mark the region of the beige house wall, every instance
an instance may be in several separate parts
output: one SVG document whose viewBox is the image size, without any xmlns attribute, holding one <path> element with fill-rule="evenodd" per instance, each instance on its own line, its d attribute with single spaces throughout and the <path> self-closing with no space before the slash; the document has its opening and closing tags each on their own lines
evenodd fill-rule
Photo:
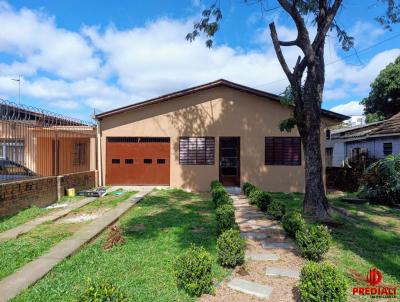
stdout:
<svg viewBox="0 0 400 302">
<path fill-rule="evenodd" d="M 101 155 L 102 165 L 102 178 L 104 184 L 106 168 L 106 138 L 114 136 L 126 136 L 171 137 L 171 168 L 170 173 L 171 187 L 183 188 L 197 191 L 205 191 L 209 189 L 210 181 L 219 178 L 219 136 L 239 136 L 241 147 L 241 184 L 246 181 L 250 181 L 265 190 L 279 192 L 304 192 L 304 156 L 302 166 L 268 166 L 264 164 L 265 149 L 264 145 L 266 136 L 299 136 L 296 129 L 289 133 L 282 133 L 278 127 L 279 122 L 291 116 L 291 109 L 285 107 L 275 101 L 226 87 L 217 87 L 166 101 L 102 118 L 100 122 Z M 192 166 L 179 165 L 179 136 L 215 136 L 215 164 L 211 166 L 204 165 Z M 325 157 L 324 146 L 321 146 L 322 156 Z M 325 124 L 334 122 L 325 120 Z"/>
</svg>

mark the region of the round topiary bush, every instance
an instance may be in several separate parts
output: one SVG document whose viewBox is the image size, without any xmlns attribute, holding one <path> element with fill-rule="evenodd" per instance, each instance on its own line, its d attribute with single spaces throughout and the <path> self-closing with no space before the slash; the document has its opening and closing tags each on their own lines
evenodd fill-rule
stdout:
<svg viewBox="0 0 400 302">
<path fill-rule="evenodd" d="M 270 202 L 272 201 L 271 196 L 267 193 L 259 189 L 256 188 L 251 191 L 249 196 L 250 204 L 254 204 L 258 206 L 262 211 L 266 211 Z"/>
<path fill-rule="evenodd" d="M 210 192 L 211 192 L 217 188 L 223 187 L 222 183 L 217 180 L 213 180 L 211 183 L 210 188 Z"/>
<path fill-rule="evenodd" d="M 244 239 L 240 235 L 240 231 L 235 229 L 230 229 L 225 231 L 218 237 L 217 242 L 217 251 L 218 261 L 222 266 L 227 267 L 233 268 L 244 263 L 245 251 L 246 244 Z"/>
<path fill-rule="evenodd" d="M 282 225 L 288 236 L 295 237 L 297 231 L 305 227 L 306 224 L 304 219 L 301 214 L 301 213 L 292 211 L 286 214 L 282 217 Z"/>
<path fill-rule="evenodd" d="M 233 202 L 231 200 L 231 199 L 225 189 L 226 188 L 221 187 L 217 187 L 211 192 L 212 198 L 214 205 L 216 208 L 222 205 Z"/>
<path fill-rule="evenodd" d="M 296 243 L 301 254 L 305 259 L 316 261 L 320 261 L 325 253 L 328 251 L 331 243 L 331 236 L 329 231 L 327 227 L 321 225 L 317 226 L 311 225 L 298 230 L 295 235 L 296 239 Z"/>
<path fill-rule="evenodd" d="M 78 299 L 79 302 L 89 302 L 96 301 L 103 302 L 101 301 L 118 302 L 127 302 L 128 300 L 125 294 L 120 291 L 116 286 L 106 281 L 94 282 L 96 281 L 89 280 L 89 283 L 86 289 L 80 296 Z"/>
<path fill-rule="evenodd" d="M 328 263 L 322 263 L 308 262 L 303 268 L 301 272 L 299 288 L 301 299 L 304 302 L 343 302 L 347 301 L 347 291 L 348 285 L 344 276 L 337 271 L 334 266 Z"/>
<path fill-rule="evenodd" d="M 178 288 L 185 290 L 190 296 L 199 296 L 205 293 L 210 293 L 212 289 L 212 256 L 202 247 L 198 247 L 192 244 L 189 249 L 182 255 L 177 257 L 174 268 Z"/>
<path fill-rule="evenodd" d="M 267 211 L 267 214 L 273 218 L 279 220 L 281 220 L 283 216 L 284 216 L 286 211 L 285 206 L 282 202 L 277 200 L 274 200 L 269 203 Z"/>
<path fill-rule="evenodd" d="M 224 231 L 235 227 L 236 226 L 235 219 L 235 213 L 234 208 L 232 204 L 225 204 L 217 208 L 216 213 L 217 230 L 218 234 L 220 234 Z"/>
<path fill-rule="evenodd" d="M 247 196 L 249 196 L 250 192 L 255 189 L 257 188 L 252 184 L 249 182 L 245 182 L 243 185 L 242 189 L 244 194 Z"/>
</svg>

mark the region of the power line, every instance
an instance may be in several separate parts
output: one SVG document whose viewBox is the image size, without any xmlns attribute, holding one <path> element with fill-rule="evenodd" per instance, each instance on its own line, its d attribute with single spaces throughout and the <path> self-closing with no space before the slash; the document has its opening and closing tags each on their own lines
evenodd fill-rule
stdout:
<svg viewBox="0 0 400 302">
<path fill-rule="evenodd" d="M 325 66 L 331 65 L 345 60 L 346 59 L 354 56 L 358 56 L 358 54 L 362 53 L 387 42 L 396 38 L 400 36 L 400 33 L 393 36 L 376 43 L 370 46 L 357 51 L 356 53 L 350 54 L 341 58 L 325 64 Z M 281 78 L 283 79 L 276 80 L 266 83 L 255 86 L 256 88 L 273 84 L 284 81 L 287 81 L 287 78 Z"/>
</svg>

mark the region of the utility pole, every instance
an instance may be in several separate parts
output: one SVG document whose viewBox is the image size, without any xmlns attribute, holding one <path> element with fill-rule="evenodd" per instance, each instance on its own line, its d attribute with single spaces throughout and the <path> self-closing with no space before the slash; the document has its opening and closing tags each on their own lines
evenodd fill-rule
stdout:
<svg viewBox="0 0 400 302">
<path fill-rule="evenodd" d="M 20 76 L 19 74 L 17 79 L 10 79 L 16 82 L 18 82 L 18 104 L 21 104 L 21 74 Z"/>
</svg>

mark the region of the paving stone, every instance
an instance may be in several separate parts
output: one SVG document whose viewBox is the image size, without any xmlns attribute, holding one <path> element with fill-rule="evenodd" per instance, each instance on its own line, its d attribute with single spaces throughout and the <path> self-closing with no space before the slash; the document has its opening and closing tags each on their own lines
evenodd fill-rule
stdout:
<svg viewBox="0 0 400 302">
<path fill-rule="evenodd" d="M 266 275 L 269 276 L 287 277 L 292 278 L 299 279 L 300 275 L 300 273 L 298 270 L 294 270 L 285 268 L 277 267 L 268 267 L 266 270 Z"/>
<path fill-rule="evenodd" d="M 262 247 L 265 249 L 293 249 L 295 248 L 293 244 L 288 242 L 273 242 L 263 241 L 262 243 Z"/>
<path fill-rule="evenodd" d="M 241 236 L 244 238 L 251 239 L 257 239 L 255 240 L 261 239 L 265 239 L 269 237 L 269 235 L 265 233 L 255 232 L 241 232 Z"/>
<path fill-rule="evenodd" d="M 271 253 L 257 253 L 249 252 L 247 253 L 246 254 L 246 259 L 254 261 L 275 261 L 280 259 L 279 255 Z"/>
<path fill-rule="evenodd" d="M 256 225 L 251 225 L 251 228 L 257 230 L 282 230 L 283 232 L 283 228 L 279 225 L 264 226 Z"/>
<path fill-rule="evenodd" d="M 272 292 L 272 287 L 245 280 L 240 278 L 234 278 L 228 283 L 228 287 L 241 292 L 261 298 L 265 299 L 269 298 Z"/>
</svg>

